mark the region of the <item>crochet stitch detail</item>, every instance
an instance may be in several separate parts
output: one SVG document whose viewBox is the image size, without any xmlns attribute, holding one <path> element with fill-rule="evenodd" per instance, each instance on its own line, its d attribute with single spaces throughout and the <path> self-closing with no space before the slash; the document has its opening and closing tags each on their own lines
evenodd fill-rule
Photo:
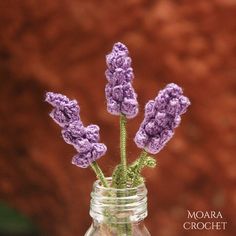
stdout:
<svg viewBox="0 0 236 236">
<path fill-rule="evenodd" d="M 78 152 L 72 159 L 72 163 L 82 168 L 86 168 L 93 162 L 101 157 L 106 153 L 107 149 L 106 145 L 102 143 L 99 143 L 100 138 L 99 135 L 99 126 L 92 124 L 86 127 L 84 127 L 79 115 L 80 108 L 76 100 L 70 100 L 65 96 L 61 94 L 50 92 L 46 93 L 46 97 L 45 101 L 51 104 L 54 108 L 50 114 L 53 120 L 62 127 L 61 133 L 63 138 L 65 142 L 73 146 Z"/>
<path fill-rule="evenodd" d="M 111 53 L 106 56 L 106 62 L 108 68 L 105 73 L 108 83 L 106 86 L 105 91 L 107 102 L 107 108 L 108 112 L 114 115 L 119 115 L 123 114 L 128 118 L 134 118 L 138 113 L 138 108 L 137 95 L 134 90 L 131 83 L 134 77 L 133 70 L 131 66 L 131 59 L 129 56 L 129 52 L 126 46 L 119 42 L 114 45 Z"/>
<path fill-rule="evenodd" d="M 187 108 L 190 104 L 189 99 L 183 95 L 183 91 L 177 84 L 172 83 L 167 85 L 164 89 L 160 91 L 155 99 L 148 102 L 145 107 L 145 112 L 144 119 L 134 139 L 135 142 L 138 147 L 143 149 L 149 153 L 153 154 L 157 154 L 165 145 L 172 137 L 174 133 L 174 129 L 180 124 L 181 119 L 181 115 L 186 112 Z"/>
</svg>

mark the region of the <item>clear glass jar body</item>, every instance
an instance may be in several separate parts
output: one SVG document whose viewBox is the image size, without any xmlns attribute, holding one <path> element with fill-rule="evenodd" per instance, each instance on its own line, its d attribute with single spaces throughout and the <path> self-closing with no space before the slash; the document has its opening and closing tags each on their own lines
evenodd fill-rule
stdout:
<svg viewBox="0 0 236 236">
<path fill-rule="evenodd" d="M 106 188 L 100 185 L 100 181 L 96 180 L 93 186 L 93 190 L 91 194 L 90 215 L 93 219 L 93 221 L 85 236 L 150 236 L 149 232 L 145 226 L 144 221 L 147 215 L 147 190 L 144 184 L 139 185 L 138 187 L 132 188 L 119 189 L 111 188 Z M 108 182 L 111 182 L 111 178 L 107 178 Z"/>
</svg>

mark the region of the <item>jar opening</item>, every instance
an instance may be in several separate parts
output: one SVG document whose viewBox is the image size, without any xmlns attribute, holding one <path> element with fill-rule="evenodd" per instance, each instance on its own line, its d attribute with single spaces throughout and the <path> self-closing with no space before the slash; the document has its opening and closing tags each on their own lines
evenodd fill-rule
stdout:
<svg viewBox="0 0 236 236">
<path fill-rule="evenodd" d="M 109 221 L 114 220 L 116 224 L 117 222 L 122 223 L 124 220 L 126 223 L 128 218 L 132 222 L 137 222 L 143 219 L 147 216 L 147 190 L 145 184 L 141 184 L 136 187 L 120 189 L 109 187 L 108 188 L 101 185 L 101 183 L 98 179 L 97 181 L 95 181 L 93 186 L 93 190 L 91 194 L 91 201 L 90 214 L 95 220 L 100 221 L 106 221 L 106 218 L 109 218 Z M 107 178 L 108 183 L 112 183 L 112 177 Z"/>
</svg>

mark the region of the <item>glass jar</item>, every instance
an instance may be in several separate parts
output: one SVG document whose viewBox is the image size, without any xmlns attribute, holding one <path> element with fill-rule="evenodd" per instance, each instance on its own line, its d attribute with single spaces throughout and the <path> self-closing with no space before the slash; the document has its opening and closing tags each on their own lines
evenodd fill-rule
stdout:
<svg viewBox="0 0 236 236">
<path fill-rule="evenodd" d="M 107 188 L 102 186 L 99 180 L 94 182 L 93 189 L 91 194 L 90 215 L 93 219 L 93 221 L 85 236 L 151 236 L 144 224 L 144 220 L 147 215 L 147 190 L 144 183 L 138 186 L 139 187 L 120 189 L 113 188 L 111 187 Z M 107 178 L 107 182 L 111 183 L 111 178 Z"/>
</svg>

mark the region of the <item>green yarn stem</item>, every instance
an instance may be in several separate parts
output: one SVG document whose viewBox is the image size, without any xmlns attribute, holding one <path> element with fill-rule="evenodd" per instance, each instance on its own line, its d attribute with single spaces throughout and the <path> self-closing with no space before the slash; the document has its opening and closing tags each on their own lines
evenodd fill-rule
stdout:
<svg viewBox="0 0 236 236">
<path fill-rule="evenodd" d="M 145 150 L 143 150 L 140 155 L 136 163 L 137 163 L 135 176 L 134 176 L 133 180 L 132 187 L 136 186 L 138 184 L 139 176 L 141 170 L 148 154 Z"/>
<path fill-rule="evenodd" d="M 127 121 L 125 115 L 121 114 L 120 117 L 120 153 L 121 163 L 119 164 L 117 168 L 120 166 L 120 173 L 116 173 L 117 175 L 116 177 L 118 186 L 116 187 L 121 188 L 125 188 L 127 184 L 127 165 L 126 148 L 127 134 L 126 127 L 126 123 Z M 121 236 L 125 235 L 130 236 L 131 236 L 132 228 L 131 224 L 129 223 L 127 218 L 127 223 L 118 225 L 118 235 Z M 123 194 L 126 195 L 124 192 L 122 195 L 117 197 L 122 197 Z M 119 204 L 119 200 L 118 203 L 116 204 Z"/>
<path fill-rule="evenodd" d="M 90 165 L 93 170 L 95 173 L 97 177 L 101 182 L 103 186 L 108 188 L 109 186 L 109 185 L 101 169 L 97 163 L 96 161 L 95 161 L 90 164 Z"/>
<path fill-rule="evenodd" d="M 122 171 L 121 182 L 121 186 L 119 187 L 125 187 L 127 178 L 127 166 L 126 149 L 126 141 L 127 137 L 126 126 L 126 119 L 125 115 L 121 114 L 120 117 L 120 151 L 121 163 Z"/>
</svg>

